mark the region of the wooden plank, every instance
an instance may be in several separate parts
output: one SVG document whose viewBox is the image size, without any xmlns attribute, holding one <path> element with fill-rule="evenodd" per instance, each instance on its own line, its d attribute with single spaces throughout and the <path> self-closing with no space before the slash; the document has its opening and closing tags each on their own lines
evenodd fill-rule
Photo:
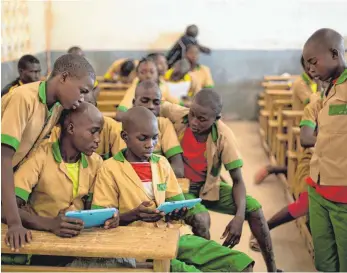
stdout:
<svg viewBox="0 0 347 273">
<path fill-rule="evenodd" d="M 98 97 L 98 101 L 109 100 L 122 100 L 126 92 L 125 90 L 111 90 L 113 91 L 106 90 L 102 90 L 99 95 Z"/>
<path fill-rule="evenodd" d="M 125 90 L 129 88 L 131 86 L 128 84 L 119 83 L 115 83 L 101 82 L 103 83 L 99 83 L 99 88 L 103 90 L 104 89 L 123 90 Z"/>
<path fill-rule="evenodd" d="M 289 90 L 267 90 L 264 92 L 268 95 L 273 96 L 282 96 L 291 97 L 293 94 L 293 92 Z"/>
<path fill-rule="evenodd" d="M 18 254 L 26 254 L 47 255 L 62 256 L 85 257 L 90 257 L 111 258 L 118 257 L 144 259 L 154 259 L 163 260 L 175 258 L 178 250 L 179 230 L 171 228 L 124 227 L 120 227 L 110 230 L 105 230 L 101 228 L 85 230 L 78 236 L 73 238 L 61 238 L 51 233 L 36 231 L 32 231 L 33 241 L 20 250 Z M 1 224 L 1 249 L 2 253 L 12 253 L 10 249 L 4 242 L 4 237 L 7 231 L 7 225 Z"/>
<path fill-rule="evenodd" d="M 264 76 L 264 81 L 287 81 L 294 80 L 298 77 L 300 76 L 298 75 L 290 75 L 286 76 L 272 75 L 266 75 L 268 76 Z"/>
<path fill-rule="evenodd" d="M 283 116 L 290 118 L 302 117 L 304 112 L 305 111 L 297 110 L 285 110 L 281 113 L 283 113 Z"/>
<path fill-rule="evenodd" d="M 113 111 L 109 112 L 102 112 L 103 115 L 107 117 L 115 118 L 116 114 L 116 111 L 111 112 Z"/>
<path fill-rule="evenodd" d="M 263 82 L 262 85 L 265 89 L 274 89 L 289 90 L 290 88 L 290 84 L 288 83 L 277 83 Z"/>
<path fill-rule="evenodd" d="M 153 269 L 149 268 L 127 268 L 123 267 L 111 268 L 92 268 L 70 267 L 65 267 L 43 266 L 30 266 L 10 265 L 2 265 L 1 267 L 1 271 L 6 272 L 131 272 L 153 272 Z"/>
<path fill-rule="evenodd" d="M 170 272 L 170 260 L 155 260 L 154 262 L 153 260 L 154 271 L 157 272 Z"/>
</svg>

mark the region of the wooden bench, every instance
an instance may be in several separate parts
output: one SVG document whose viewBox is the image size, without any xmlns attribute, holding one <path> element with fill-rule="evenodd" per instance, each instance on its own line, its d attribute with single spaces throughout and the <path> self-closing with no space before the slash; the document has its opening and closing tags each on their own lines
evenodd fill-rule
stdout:
<svg viewBox="0 0 347 273">
<path fill-rule="evenodd" d="M 97 102 L 98 109 L 102 112 L 116 112 L 117 110 L 117 108 L 121 101 L 119 98 L 118 100 L 114 100 L 100 101 Z"/>
<path fill-rule="evenodd" d="M 128 84 L 107 82 L 102 82 L 100 83 L 99 84 L 99 88 L 102 90 L 110 89 L 115 90 L 126 90 L 131 86 Z"/>
<path fill-rule="evenodd" d="M 125 90 L 102 90 L 99 95 L 98 97 L 98 101 L 116 100 L 122 100 L 126 92 Z"/>
<path fill-rule="evenodd" d="M 291 86 L 291 84 L 289 83 L 275 83 L 267 82 L 263 82 L 262 84 L 262 88 L 263 87 L 267 90 L 289 90 Z"/>
<path fill-rule="evenodd" d="M 267 75 L 269 76 L 264 76 L 264 81 L 289 81 L 294 80 L 298 77 L 300 76 L 296 75 L 280 76 L 276 75 Z"/>
<path fill-rule="evenodd" d="M 118 272 L 132 271 L 149 272 L 170 272 L 170 261 L 176 257 L 178 249 L 179 229 L 167 228 L 127 227 L 119 227 L 111 230 L 98 229 L 84 230 L 79 236 L 72 238 L 61 238 L 51 233 L 36 231 L 32 231 L 33 241 L 20 250 L 18 254 L 48 255 L 57 256 L 84 257 L 111 258 L 119 257 L 128 258 L 134 258 L 140 260 L 153 260 L 152 268 L 138 268 L 134 269 L 128 268 L 89 268 L 55 267 L 26 266 L 16 265 L 1 265 L 2 271 L 11 272 L 22 272 L 26 271 L 37 272 L 49 271 L 53 272 L 62 271 L 75 272 L 90 271 L 95 272 L 99 271 Z M 1 224 L 1 248 L 2 254 L 7 253 L 12 254 L 11 250 L 4 244 L 4 237 L 7 231 L 7 225 Z"/>
</svg>

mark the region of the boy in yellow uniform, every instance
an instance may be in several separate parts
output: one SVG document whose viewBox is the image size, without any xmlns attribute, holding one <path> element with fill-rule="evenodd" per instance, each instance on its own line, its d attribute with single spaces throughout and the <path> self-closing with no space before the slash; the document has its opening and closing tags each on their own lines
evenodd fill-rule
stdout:
<svg viewBox="0 0 347 273">
<path fill-rule="evenodd" d="M 24 84 L 35 82 L 40 80 L 41 68 L 39 60 L 35 57 L 31 55 L 24 55 L 19 59 L 17 69 L 18 67 L 18 71 L 19 77 L 4 87 L 1 91 L 1 97 L 10 92 L 16 87 L 20 86 Z"/>
<path fill-rule="evenodd" d="M 63 132 L 58 141 L 41 145 L 36 151 L 32 153 L 26 162 L 21 165 L 14 175 L 16 197 L 23 225 L 27 228 L 51 232 L 58 236 L 70 238 L 79 234 L 83 228 L 82 220 L 65 217 L 64 212 L 69 211 L 90 209 L 95 179 L 97 172 L 102 164 L 102 159 L 94 153 L 100 141 L 100 132 L 103 126 L 103 120 L 102 115 L 96 107 L 88 103 L 82 103 L 78 109 L 70 112 L 64 119 Z M 105 223 L 105 228 L 117 227 L 118 223 L 117 217 Z M 42 256 L 32 258 L 32 263 L 42 262 Z"/>
<path fill-rule="evenodd" d="M 201 88 L 213 88 L 214 86 L 214 82 L 209 68 L 206 66 L 199 64 L 199 59 L 200 51 L 198 46 L 193 44 L 191 44 L 187 46 L 187 52 L 186 50 L 185 58 L 187 58 L 191 65 L 191 72 L 197 79 Z M 192 94 L 190 96 L 192 97 L 196 94 Z"/>
<path fill-rule="evenodd" d="M 160 89 L 162 93 L 162 99 L 169 101 L 173 103 L 180 103 L 180 100 L 172 96 L 171 95 L 167 83 L 163 80 L 159 78 L 158 70 L 156 64 L 153 59 L 149 58 L 143 58 L 139 63 L 137 67 L 137 75 L 138 79 L 135 79 L 124 95 L 123 99 L 119 105 L 117 110 L 116 119 L 118 121 L 122 121 L 122 117 L 126 111 L 131 108 L 135 93 L 135 90 L 138 83 L 145 80 L 152 80 L 158 82 Z"/>
<path fill-rule="evenodd" d="M 119 59 L 114 62 L 108 69 L 103 78 L 107 81 L 115 81 L 125 83 L 132 83 L 136 76 L 136 68 L 138 64 L 138 60 L 126 59 Z"/>
<path fill-rule="evenodd" d="M 94 70 L 87 60 L 77 55 L 67 54 L 62 56 L 55 62 L 52 74 L 47 82 L 36 82 L 15 88 L 12 92 L 3 97 L 1 102 L 2 106 L 2 125 L 1 146 L 2 150 L 1 157 L 2 161 L 1 170 L 2 203 L 9 228 L 7 238 L 10 243 L 11 249 L 17 249 L 26 242 L 26 235 L 31 232 L 22 227 L 15 200 L 13 176 L 13 169 L 16 169 L 25 159 L 43 140 L 47 136 L 58 121 L 62 109 L 74 109 L 78 107 L 85 94 L 93 90 L 95 78 L 95 74 Z"/>
<path fill-rule="evenodd" d="M 163 215 L 155 208 L 166 201 L 184 200 L 184 197 L 169 163 L 164 157 L 152 154 L 158 138 L 158 123 L 154 113 L 143 107 L 134 107 L 127 112 L 123 120 L 123 126 L 122 137 L 128 147 L 114 157 L 105 161 L 97 176 L 93 198 L 93 208 L 112 207 L 118 208 L 120 213 L 120 225 L 150 226 L 154 228 L 164 228 L 168 225 L 162 219 Z M 252 270 L 253 262 L 247 255 L 220 245 L 215 242 L 191 235 L 184 235 L 180 237 L 177 259 L 171 261 L 171 272 L 215 272 L 226 271 L 231 272 Z M 168 220 L 184 218 L 186 208 L 165 218 Z"/>
<path fill-rule="evenodd" d="M 168 66 L 166 58 L 163 53 L 150 53 L 152 54 L 148 54 L 147 57 L 149 59 L 153 59 L 157 67 L 158 71 L 159 79 L 162 80 L 163 80 L 168 69 Z"/>
<path fill-rule="evenodd" d="M 200 235 L 209 238 L 209 219 L 207 215 L 207 208 L 222 213 L 235 215 L 225 229 L 221 238 L 225 238 L 224 246 L 232 247 L 239 243 L 244 220 L 248 220 L 252 232 L 258 241 L 269 272 L 273 272 L 277 270 L 274 258 L 269 230 L 260 205 L 256 200 L 247 195 L 241 172 L 243 162 L 238 151 L 234 135 L 230 128 L 220 120 L 222 105 L 221 98 L 214 90 L 202 90 L 195 95 L 190 109 L 166 102 L 161 105 L 161 116 L 169 118 L 173 123 L 182 145 L 185 177 L 190 180 L 190 192 L 184 195 L 186 199 L 203 198 L 203 203 L 195 207 L 192 213 L 197 215 L 201 214 L 206 216 L 207 233 Z M 230 174 L 233 181 L 233 187 L 222 181 L 220 175 L 222 163 Z"/>
<path fill-rule="evenodd" d="M 318 271 L 342 272 L 347 271 L 347 178 L 347 105 L 347 69 L 344 57 L 344 41 L 342 35 L 331 29 L 320 29 L 313 34 L 305 44 L 303 54 L 305 61 L 308 65 L 309 72 L 312 76 L 330 84 L 323 97 L 323 105 L 318 115 L 318 133 L 315 148 L 310 165 L 310 176 L 307 180 L 308 186 L 310 223 L 315 252 L 315 266 Z"/>
</svg>

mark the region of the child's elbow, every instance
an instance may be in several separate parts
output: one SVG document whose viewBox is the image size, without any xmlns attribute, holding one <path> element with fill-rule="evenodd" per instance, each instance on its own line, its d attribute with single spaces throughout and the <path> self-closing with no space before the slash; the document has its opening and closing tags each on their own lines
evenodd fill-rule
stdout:
<svg viewBox="0 0 347 273">
<path fill-rule="evenodd" d="M 174 168 L 174 171 L 176 178 L 184 178 L 184 168 Z"/>
</svg>

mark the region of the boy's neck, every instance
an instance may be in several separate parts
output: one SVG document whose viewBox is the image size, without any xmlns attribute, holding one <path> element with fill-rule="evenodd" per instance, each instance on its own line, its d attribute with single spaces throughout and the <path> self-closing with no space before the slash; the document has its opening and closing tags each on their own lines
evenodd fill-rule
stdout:
<svg viewBox="0 0 347 273">
<path fill-rule="evenodd" d="M 337 80 L 344 71 L 346 69 L 346 65 L 344 64 L 342 65 L 340 65 L 336 70 L 334 74 L 331 79 L 331 81 Z"/>
<path fill-rule="evenodd" d="M 46 93 L 46 103 L 49 109 L 54 105 L 57 101 L 56 91 L 53 86 L 55 85 L 53 81 L 57 80 L 54 78 L 50 78 L 52 79 L 47 80 Z"/>
<path fill-rule="evenodd" d="M 199 133 L 194 133 L 193 131 L 193 134 L 196 140 L 197 141 L 201 143 L 203 143 L 207 141 L 209 135 L 211 130 L 208 131 L 203 133 L 197 134 Z"/>
<path fill-rule="evenodd" d="M 70 141 L 66 138 L 62 137 L 60 140 L 59 144 L 60 144 L 59 148 L 61 153 L 62 158 L 65 163 L 76 163 L 79 159 L 80 161 L 81 153 L 82 152 L 77 151 L 73 146 Z"/>
<path fill-rule="evenodd" d="M 127 148 L 124 153 L 123 153 L 126 160 L 131 163 L 138 162 L 149 162 L 149 159 L 145 160 L 146 159 L 142 159 L 135 155 L 131 150 Z"/>
</svg>

